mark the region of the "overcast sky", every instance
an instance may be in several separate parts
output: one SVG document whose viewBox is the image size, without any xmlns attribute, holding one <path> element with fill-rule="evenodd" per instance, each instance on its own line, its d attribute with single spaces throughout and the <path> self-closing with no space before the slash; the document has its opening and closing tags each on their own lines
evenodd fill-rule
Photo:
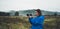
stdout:
<svg viewBox="0 0 60 29">
<path fill-rule="evenodd" d="M 0 11 L 5 11 L 16 10 L 16 11 L 21 10 L 34 9 L 38 9 L 38 8 L 42 10 L 51 11 L 56 11 L 60 12 L 60 0 L 0 0 Z"/>
</svg>

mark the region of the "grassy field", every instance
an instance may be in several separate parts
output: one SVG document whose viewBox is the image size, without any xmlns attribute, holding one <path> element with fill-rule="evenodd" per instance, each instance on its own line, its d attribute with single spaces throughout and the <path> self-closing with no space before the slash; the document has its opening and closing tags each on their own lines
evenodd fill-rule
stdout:
<svg viewBox="0 0 60 29">
<path fill-rule="evenodd" d="M 31 27 L 31 23 L 30 25 L 29 21 L 27 17 L 19 16 L 0 16 L 0 29 L 29 29 Z M 44 25 L 44 29 L 60 29 L 60 25 L 59 27 L 60 23 L 60 15 L 59 17 L 55 17 L 54 15 L 54 17 L 50 16 L 46 17 L 45 18 Z"/>
</svg>

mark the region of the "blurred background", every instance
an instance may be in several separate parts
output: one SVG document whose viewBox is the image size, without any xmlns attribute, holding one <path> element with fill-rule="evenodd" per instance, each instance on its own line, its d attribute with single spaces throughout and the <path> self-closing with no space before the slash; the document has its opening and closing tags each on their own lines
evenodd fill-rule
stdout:
<svg viewBox="0 0 60 29">
<path fill-rule="evenodd" d="M 29 29 L 31 26 L 30 22 L 29 24 L 29 20 L 26 15 L 27 14 L 33 14 L 31 15 L 35 16 L 35 10 L 37 9 L 41 9 L 42 15 L 46 16 L 45 17 L 44 24 L 44 29 L 60 29 L 60 0 L 0 0 L 0 29 Z"/>
<path fill-rule="evenodd" d="M 12 11 L 14 10 L 7 12 L 0 12 L 0 29 L 29 29 L 31 26 L 30 22 L 29 24 L 29 20 L 26 15 L 27 14 L 33 14 L 31 15 L 35 16 L 35 10 L 37 9 L 31 9 L 33 10 L 29 10 L 17 11 Z M 44 29 L 60 29 L 60 12 L 54 12 L 41 10 L 43 16 L 44 15 L 45 16 L 44 27 Z"/>
</svg>

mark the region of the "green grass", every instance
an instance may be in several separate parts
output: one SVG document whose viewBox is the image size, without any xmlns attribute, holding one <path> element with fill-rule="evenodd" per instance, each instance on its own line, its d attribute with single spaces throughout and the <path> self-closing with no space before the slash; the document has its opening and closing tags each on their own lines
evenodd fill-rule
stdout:
<svg viewBox="0 0 60 29">
<path fill-rule="evenodd" d="M 1 22 L 0 27 L 1 29 L 8 29 L 8 28 L 11 28 L 11 29 L 29 29 L 31 27 L 31 24 L 29 23 L 29 21 L 27 17 L 23 17 L 23 16 L 6 16 L 4 17 L 4 16 L 0 16 L 0 20 L 5 20 L 6 20 Z M 57 18 L 54 17 L 45 18 L 45 21 L 44 21 L 44 29 L 56 29 L 57 23 L 56 21 L 57 21 Z M 60 21 L 59 19 L 58 21 Z M 7 19 L 5 20 L 5 19 Z M 60 19 L 60 18 L 59 18 Z M 7 21 L 6 21 L 7 20 Z"/>
</svg>

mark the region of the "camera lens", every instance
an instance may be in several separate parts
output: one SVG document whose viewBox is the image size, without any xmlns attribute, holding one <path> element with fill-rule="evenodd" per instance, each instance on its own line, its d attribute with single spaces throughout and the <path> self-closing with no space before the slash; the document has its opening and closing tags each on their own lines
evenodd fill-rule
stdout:
<svg viewBox="0 0 60 29">
<path fill-rule="evenodd" d="M 32 14 L 29 15 L 32 16 Z"/>
<path fill-rule="evenodd" d="M 26 15 L 29 16 L 29 14 Z"/>
</svg>

